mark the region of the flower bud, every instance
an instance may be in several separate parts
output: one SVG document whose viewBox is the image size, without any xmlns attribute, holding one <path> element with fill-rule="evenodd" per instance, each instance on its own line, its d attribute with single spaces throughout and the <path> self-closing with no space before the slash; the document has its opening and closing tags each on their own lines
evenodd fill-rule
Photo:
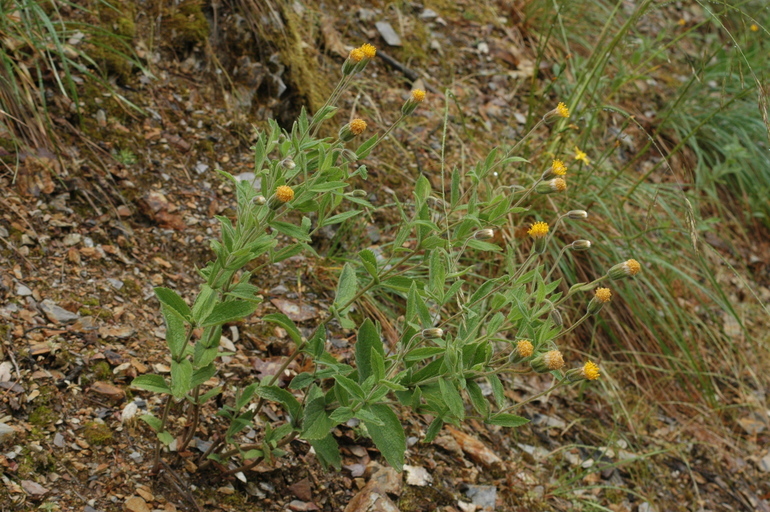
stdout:
<svg viewBox="0 0 770 512">
<path fill-rule="evenodd" d="M 350 196 L 358 198 L 363 198 L 367 196 L 367 192 L 364 190 L 358 189 L 350 192 Z"/>
<path fill-rule="evenodd" d="M 476 231 L 473 235 L 475 239 L 480 240 L 488 240 L 494 238 L 494 234 L 495 234 L 493 229 L 483 229 Z"/>
<path fill-rule="evenodd" d="M 541 254 L 545 251 L 546 239 L 549 229 L 548 223 L 543 222 L 535 222 L 528 231 L 528 234 L 534 239 L 533 249 L 536 253 Z"/>
<path fill-rule="evenodd" d="M 532 356 L 534 352 L 534 347 L 531 341 L 526 339 L 518 340 L 517 344 L 513 351 L 509 357 L 509 361 L 514 364 L 517 364 L 526 360 Z"/>
<path fill-rule="evenodd" d="M 586 240 L 577 240 L 571 243 L 570 246 L 572 250 L 581 251 L 582 251 L 590 249 L 592 244 L 590 241 Z"/>
<path fill-rule="evenodd" d="M 567 213 L 568 218 L 569 218 L 573 220 L 583 220 L 587 218 L 588 217 L 588 213 L 584 210 L 572 210 Z"/>
<path fill-rule="evenodd" d="M 630 259 L 624 262 L 614 265 L 608 272 L 609 277 L 614 280 L 618 280 L 627 277 L 633 277 L 641 271 L 641 265 L 634 259 Z"/>
<path fill-rule="evenodd" d="M 549 316 L 550 320 L 554 323 L 555 326 L 562 327 L 563 325 L 563 319 L 561 313 L 556 309 L 554 309 L 549 312 Z"/>
<path fill-rule="evenodd" d="M 582 367 L 573 369 L 566 372 L 566 376 L 570 382 L 577 382 L 585 380 L 597 380 L 600 376 L 599 366 L 588 360 Z"/>
<path fill-rule="evenodd" d="M 253 203 L 259 205 L 263 205 L 267 202 L 265 197 L 261 195 L 254 197 L 252 200 Z"/>
<path fill-rule="evenodd" d="M 597 288 L 594 296 L 589 303 L 587 309 L 588 314 L 596 315 L 602 308 L 605 304 L 611 301 L 612 294 L 609 288 Z"/>
<path fill-rule="evenodd" d="M 557 176 L 563 176 L 566 174 L 567 168 L 565 164 L 560 160 L 556 159 L 552 161 L 552 166 L 543 173 L 542 178 L 543 180 L 547 180 L 553 178 Z"/>
<path fill-rule="evenodd" d="M 412 114 L 417 107 L 425 98 L 426 94 L 424 90 L 420 89 L 415 89 L 411 91 L 409 99 L 406 101 L 402 107 L 402 115 L 408 115 Z"/>
<path fill-rule="evenodd" d="M 281 166 L 285 169 L 289 170 L 293 170 L 296 166 L 296 164 L 290 156 L 281 161 Z"/>
<path fill-rule="evenodd" d="M 357 136 L 364 132 L 367 126 L 366 122 L 360 119 L 354 119 L 349 123 L 345 125 L 340 129 L 339 134 L 339 138 L 344 142 L 348 142 Z"/>
<path fill-rule="evenodd" d="M 570 111 L 566 104 L 560 101 L 555 109 L 550 111 L 544 116 L 544 120 L 548 121 L 549 120 L 557 117 L 564 118 L 570 118 Z"/>
<path fill-rule="evenodd" d="M 284 185 L 277 188 L 274 194 L 269 201 L 269 207 L 274 210 L 278 209 L 282 205 L 290 201 L 294 198 L 294 192 L 292 188 Z"/>
<path fill-rule="evenodd" d="M 421 334 L 423 338 L 428 339 L 439 339 L 443 337 L 444 331 L 440 328 L 430 328 L 428 329 L 424 329 Z"/>
<path fill-rule="evenodd" d="M 552 350 L 541 354 L 540 354 L 533 359 L 530 363 L 530 365 L 535 372 L 540 373 L 544 373 L 561 369 L 564 365 L 563 356 L 561 352 L 557 350 Z"/>
<path fill-rule="evenodd" d="M 567 186 L 566 181 L 561 178 L 556 178 L 539 183 L 535 189 L 537 193 L 542 194 L 549 194 L 566 190 Z"/>
</svg>

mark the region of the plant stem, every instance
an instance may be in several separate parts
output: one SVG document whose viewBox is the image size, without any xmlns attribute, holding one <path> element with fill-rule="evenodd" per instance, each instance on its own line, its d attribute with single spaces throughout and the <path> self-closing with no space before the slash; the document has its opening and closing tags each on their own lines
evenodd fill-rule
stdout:
<svg viewBox="0 0 770 512">
<path fill-rule="evenodd" d="M 169 395 L 166 400 L 166 404 L 165 404 L 161 422 L 161 428 L 159 434 L 165 431 L 169 413 L 172 403 L 172 397 Z M 160 464 L 161 440 L 157 438 L 155 447 L 154 462 L 151 472 L 155 473 L 159 470 Z"/>
</svg>

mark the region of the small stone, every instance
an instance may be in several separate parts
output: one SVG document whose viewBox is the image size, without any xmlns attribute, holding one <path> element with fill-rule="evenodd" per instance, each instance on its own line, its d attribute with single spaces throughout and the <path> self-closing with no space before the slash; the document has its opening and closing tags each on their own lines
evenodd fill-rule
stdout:
<svg viewBox="0 0 770 512">
<path fill-rule="evenodd" d="M 305 478 L 293 484 L 288 488 L 294 493 L 294 495 L 298 498 L 303 501 L 308 502 L 312 500 L 312 490 L 310 482 L 308 478 Z"/>
<path fill-rule="evenodd" d="M 135 451 L 127 456 L 131 459 L 137 464 L 142 462 L 143 458 L 142 454 L 136 451 Z"/>
<path fill-rule="evenodd" d="M 69 311 L 57 305 L 51 299 L 46 299 L 40 303 L 40 308 L 42 311 L 51 322 L 58 323 L 67 323 L 76 321 L 80 318 L 78 314 Z"/>
<path fill-rule="evenodd" d="M 124 510 L 128 512 L 150 512 L 150 509 L 147 505 L 146 501 L 142 498 L 138 496 L 133 496 L 124 501 Z"/>
<path fill-rule="evenodd" d="M 402 46 L 402 42 L 399 35 L 395 31 L 392 26 L 389 22 L 379 21 L 374 24 L 376 28 L 385 41 L 389 46 Z"/>
<path fill-rule="evenodd" d="M 430 19 L 434 19 L 438 17 L 438 13 L 432 9 L 426 8 L 420 13 L 419 18 L 425 20 Z"/>
<path fill-rule="evenodd" d="M 770 472 L 770 454 L 768 454 L 760 460 L 759 465 L 759 469 L 764 472 Z"/>
<path fill-rule="evenodd" d="M 425 486 L 429 484 L 434 480 L 425 468 L 417 466 L 405 465 L 403 467 L 405 472 L 407 473 L 406 480 L 406 485 Z"/>
<path fill-rule="evenodd" d="M 41 496 L 49 492 L 48 489 L 33 481 L 29 480 L 22 480 L 21 483 L 22 488 L 28 493 L 33 496 Z"/>
<path fill-rule="evenodd" d="M 7 424 L 0 422 L 0 446 L 7 442 L 11 440 L 15 435 L 15 430 Z"/>
<path fill-rule="evenodd" d="M 292 511 L 297 512 L 315 511 L 320 510 L 314 503 L 310 502 L 305 502 L 297 500 L 294 500 L 287 505 L 288 509 Z"/>
<path fill-rule="evenodd" d="M 53 442 L 55 446 L 61 448 L 65 447 L 65 440 L 63 436 L 58 432 L 56 432 L 54 436 L 54 438 Z"/>
<path fill-rule="evenodd" d="M 476 462 L 484 465 L 489 466 L 502 462 L 501 458 L 479 440 L 463 432 L 447 426 L 447 430 L 454 438 L 468 456 Z"/>
<path fill-rule="evenodd" d="M 96 114 L 96 118 L 97 122 L 100 127 L 106 127 L 107 123 L 106 117 L 106 113 L 103 109 L 99 109 Z"/>
<path fill-rule="evenodd" d="M 653 506 L 646 502 L 642 502 L 639 506 L 638 505 L 637 512 L 656 512 L 656 510 Z"/>
<path fill-rule="evenodd" d="M 117 290 L 121 290 L 124 285 L 123 281 L 116 279 L 112 278 L 108 278 L 107 280 L 111 286 Z"/>
<path fill-rule="evenodd" d="M 113 399 L 121 399 L 125 396 L 125 392 L 120 388 L 108 383 L 100 381 L 97 381 L 92 384 L 90 389 L 95 392 L 106 396 Z"/>
<path fill-rule="evenodd" d="M 495 509 L 496 499 L 496 492 L 497 490 L 495 486 L 469 485 L 466 491 L 466 496 L 471 499 L 472 503 L 484 509 L 493 510 Z"/>
<path fill-rule="evenodd" d="M 19 284 L 16 289 L 16 295 L 24 297 L 27 296 L 31 296 L 32 294 L 33 293 L 31 289 L 24 285 L 20 284 Z"/>
<path fill-rule="evenodd" d="M 71 233 L 67 235 L 66 235 L 63 240 L 64 245 L 68 247 L 76 245 L 81 242 L 82 238 L 81 234 L 75 233 Z"/>
</svg>

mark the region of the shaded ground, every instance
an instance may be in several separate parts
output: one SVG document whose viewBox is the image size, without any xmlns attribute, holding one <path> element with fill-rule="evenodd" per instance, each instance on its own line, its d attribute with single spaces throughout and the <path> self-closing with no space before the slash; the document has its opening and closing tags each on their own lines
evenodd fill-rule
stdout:
<svg viewBox="0 0 770 512">
<path fill-rule="evenodd" d="M 79 121 L 59 97 L 53 115 L 65 156 L 60 163 L 48 153 L 27 154 L 13 186 L 12 169 L 0 176 L 0 256 L 0 334 L 3 340 L 0 368 L 0 421 L 14 429 L 2 438 L 0 510 L 242 510 L 342 510 L 370 479 L 382 457 L 354 426 L 335 433 L 344 449 L 344 470 L 325 474 L 305 443 L 293 441 L 286 458 L 248 473 L 248 482 L 221 479 L 216 472 L 193 473 L 204 444 L 181 457 L 168 455 L 169 465 L 157 477 L 149 474 L 153 437 L 144 423 L 122 418 L 127 403 L 155 411 L 160 404 L 152 395 L 127 388 L 138 374 L 169 372 L 161 320 L 151 287 L 165 285 L 190 298 L 200 282 L 194 270 L 209 259 L 208 243 L 217 229 L 211 216 L 233 214 L 232 191 L 213 170 L 219 167 L 235 175 L 252 171 L 253 125 L 272 115 L 285 122 L 329 88 L 322 79 L 312 90 L 302 85 L 308 71 L 335 81 L 344 46 L 379 38 L 373 26 L 383 11 L 356 10 L 356 19 L 330 18 L 300 10 L 296 16 L 317 19 L 325 46 L 304 48 L 311 72 L 282 62 L 279 47 L 259 46 L 262 59 L 253 58 L 254 44 L 238 43 L 256 37 L 234 11 L 206 7 L 212 38 L 181 37 L 154 49 L 138 45 L 155 76 L 129 75 L 121 91 L 147 113 L 138 114 L 93 90 L 83 95 L 85 115 Z M 628 385 L 624 402 L 635 407 L 620 416 L 594 387 L 561 392 L 529 407 L 532 423 L 516 431 L 470 423 L 457 430 L 446 428 L 430 446 L 418 442 L 428 425 L 421 418 L 402 415 L 410 441 L 407 463 L 430 474 L 430 484 L 414 469 L 407 480 L 382 485 L 401 510 L 470 510 L 494 489 L 497 510 L 591 510 L 594 504 L 613 510 L 767 510 L 770 487 L 763 477 L 764 452 L 740 452 L 767 442 L 766 418 L 745 418 L 727 443 L 705 427 L 697 437 L 647 403 Z M 416 6 L 406 14 L 401 31 L 411 35 L 404 48 L 390 51 L 431 88 L 450 84 L 459 103 L 468 107 L 469 119 L 456 119 L 452 129 L 472 129 L 476 136 L 515 137 L 524 119 L 516 94 L 533 71 L 534 56 L 523 50 L 523 27 L 515 27 L 515 11 L 506 12 L 512 23 L 503 27 L 480 11 L 441 4 L 434 15 Z M 227 333 L 233 352 L 216 378 L 223 384 L 272 374 L 292 347 L 286 333 L 258 321 L 261 315 L 279 309 L 307 312 L 307 324 L 331 303 L 338 261 L 295 257 L 264 272 L 257 283 L 267 300 L 256 314 Z M 369 159 L 370 181 L 357 184 L 375 205 L 387 203 L 389 194 L 407 194 L 416 173 L 436 170 L 443 105 L 435 96 L 389 148 Z M 356 111 L 377 131 L 387 127 L 413 81 L 379 60 L 344 100 L 340 124 Z M 313 243 L 320 253 L 330 255 L 356 244 L 376 245 L 390 236 L 391 219 L 375 217 L 370 225 L 327 232 Z M 546 389 L 550 381 L 539 376 L 508 382 L 514 401 Z M 332 342 L 340 359 L 350 354 L 348 333 L 336 332 Z M 218 65 L 232 77 L 232 85 L 219 78 Z"/>
</svg>

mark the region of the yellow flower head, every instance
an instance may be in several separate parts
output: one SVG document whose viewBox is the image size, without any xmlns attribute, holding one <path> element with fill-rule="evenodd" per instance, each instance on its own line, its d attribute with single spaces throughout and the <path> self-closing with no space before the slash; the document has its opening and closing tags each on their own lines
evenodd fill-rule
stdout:
<svg viewBox="0 0 770 512">
<path fill-rule="evenodd" d="M 581 374 L 588 380 L 597 380 L 600 376 L 599 367 L 594 363 L 590 361 L 587 361 L 582 368 Z"/>
<path fill-rule="evenodd" d="M 624 264 L 624 270 L 629 276 L 633 276 L 637 274 L 641 271 L 641 265 L 637 260 L 633 259 L 628 259 Z"/>
<path fill-rule="evenodd" d="M 525 339 L 517 341 L 517 345 L 516 350 L 519 356 L 523 358 L 528 358 L 533 354 L 534 350 L 533 344 L 528 340 Z"/>
<path fill-rule="evenodd" d="M 291 201 L 294 197 L 294 192 L 292 188 L 284 185 L 285 186 L 280 186 L 276 188 L 275 196 L 281 203 L 285 203 Z"/>
<path fill-rule="evenodd" d="M 552 162 L 551 170 L 555 175 L 559 176 L 563 176 L 567 173 L 567 168 L 563 161 L 557 159 Z"/>
<path fill-rule="evenodd" d="M 561 102 L 557 104 L 556 110 L 558 115 L 563 118 L 569 118 L 570 116 L 570 111 L 566 104 L 562 102 Z"/>
<path fill-rule="evenodd" d="M 557 350 L 553 350 L 548 352 L 544 356 L 544 361 L 547 366 L 549 370 L 558 370 L 562 368 L 564 364 L 563 356 L 561 352 Z"/>
<path fill-rule="evenodd" d="M 750 30 L 753 32 L 755 32 L 759 31 L 760 27 L 756 24 L 753 24 L 750 26 Z"/>
<path fill-rule="evenodd" d="M 426 96 L 426 92 L 424 90 L 420 89 L 414 89 L 411 93 L 410 97 L 412 101 L 419 103 L 423 101 L 424 100 Z"/>
<path fill-rule="evenodd" d="M 366 57 L 362 49 L 360 48 L 355 48 L 349 53 L 349 58 L 353 61 L 357 63 L 362 61 Z"/>
<path fill-rule="evenodd" d="M 677 23 L 677 24 L 681 26 L 685 26 L 686 24 L 686 20 L 684 18 L 680 18 Z"/>
<path fill-rule="evenodd" d="M 359 135 L 365 131 L 367 127 L 367 123 L 361 119 L 355 118 L 350 123 L 350 131 L 355 135 Z"/>
<path fill-rule="evenodd" d="M 531 237 L 536 239 L 545 237 L 549 231 L 549 227 L 547 223 L 543 222 L 535 222 L 528 231 L 528 233 Z"/>
<path fill-rule="evenodd" d="M 555 178 L 548 182 L 550 188 L 555 191 L 560 192 L 566 190 L 567 186 L 566 181 L 561 178 Z"/>
<path fill-rule="evenodd" d="M 575 160 L 582 161 L 586 164 L 589 164 L 590 162 L 588 158 L 586 153 L 581 150 L 576 146 L 574 147 L 575 151 Z"/>
<path fill-rule="evenodd" d="M 375 57 L 376 53 L 376 49 L 373 45 L 366 43 L 360 47 L 360 49 L 363 53 L 367 59 L 372 59 Z"/>
<path fill-rule="evenodd" d="M 610 288 L 598 288 L 595 292 L 595 297 L 599 302 L 604 303 L 610 302 L 612 295 Z"/>
</svg>

